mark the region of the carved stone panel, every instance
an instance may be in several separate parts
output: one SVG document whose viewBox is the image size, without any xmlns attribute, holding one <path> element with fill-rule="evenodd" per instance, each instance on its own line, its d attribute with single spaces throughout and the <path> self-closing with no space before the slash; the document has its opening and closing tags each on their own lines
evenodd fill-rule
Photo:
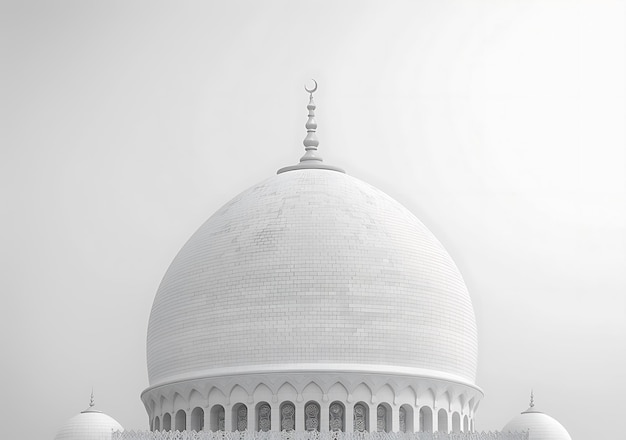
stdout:
<svg viewBox="0 0 626 440">
<path fill-rule="evenodd" d="M 399 410 L 399 426 L 400 432 L 406 432 L 406 409 L 402 407 Z"/>
<path fill-rule="evenodd" d="M 221 431 L 225 431 L 225 410 L 222 408 L 221 407 L 218 413 L 218 430 Z"/>
<path fill-rule="evenodd" d="M 386 432 L 387 430 L 387 409 L 383 405 L 379 405 L 377 408 L 377 431 Z"/>
<path fill-rule="evenodd" d="M 341 404 L 337 403 L 333 403 L 329 408 L 329 427 L 330 431 L 344 431 L 343 420 L 343 408 Z"/>
<path fill-rule="evenodd" d="M 320 421 L 319 422 L 320 409 L 318 404 L 312 402 L 305 406 L 305 429 L 308 431 L 319 431 Z"/>
<path fill-rule="evenodd" d="M 356 404 L 354 407 L 354 432 L 362 432 L 367 430 L 366 421 L 366 407 L 362 404 Z"/>
<path fill-rule="evenodd" d="M 244 405 L 240 405 L 240 406 L 237 411 L 237 430 L 240 431 L 245 431 L 247 428 L 247 407 Z"/>
<path fill-rule="evenodd" d="M 291 403 L 286 403 L 282 405 L 281 412 L 281 430 L 289 431 L 295 429 L 295 406 Z"/>
<path fill-rule="evenodd" d="M 271 430 L 271 408 L 269 404 L 265 403 L 260 405 L 258 411 L 258 427 L 259 431 L 263 431 L 265 432 Z"/>
</svg>

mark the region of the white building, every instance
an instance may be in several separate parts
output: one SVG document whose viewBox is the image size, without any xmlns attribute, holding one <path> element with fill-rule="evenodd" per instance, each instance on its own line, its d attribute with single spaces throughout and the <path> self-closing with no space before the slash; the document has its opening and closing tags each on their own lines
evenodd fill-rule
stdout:
<svg viewBox="0 0 626 440">
<path fill-rule="evenodd" d="M 206 221 L 181 249 L 165 275 L 154 300 L 148 328 L 147 347 L 149 386 L 141 396 L 148 413 L 151 432 L 188 431 L 403 432 L 473 433 L 476 411 L 484 392 L 476 385 L 477 347 L 476 323 L 471 300 L 460 272 L 442 245 L 414 215 L 386 194 L 324 162 L 317 152 L 315 109 L 311 91 L 304 154 L 297 165 L 281 168 L 278 173 L 235 197 Z M 507 424 L 504 430 L 528 431 L 530 440 L 571 439 L 564 429 L 544 437 L 540 428 L 550 417 L 527 411 Z"/>
</svg>

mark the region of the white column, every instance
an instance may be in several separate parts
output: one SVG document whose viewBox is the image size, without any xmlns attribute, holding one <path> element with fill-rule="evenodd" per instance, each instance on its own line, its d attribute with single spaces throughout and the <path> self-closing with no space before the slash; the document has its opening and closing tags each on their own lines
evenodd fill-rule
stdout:
<svg viewBox="0 0 626 440">
<path fill-rule="evenodd" d="M 433 408 L 431 412 L 432 416 L 432 430 L 433 432 L 437 432 L 438 430 L 438 409 L 434 408 Z"/>
<path fill-rule="evenodd" d="M 347 403 L 345 407 L 345 416 L 344 431 L 347 432 L 354 432 L 354 415 L 353 410 L 355 405 L 351 403 Z"/>
<path fill-rule="evenodd" d="M 329 407 L 330 405 L 328 400 L 319 402 L 320 404 L 320 432 L 328 432 L 329 430 Z"/>
<path fill-rule="evenodd" d="M 276 401 L 275 403 L 273 398 L 273 401 L 271 405 L 271 430 L 274 431 L 279 431 L 281 430 L 280 421 L 280 402 Z"/>
<path fill-rule="evenodd" d="M 420 414 L 421 409 L 419 405 L 414 406 L 413 424 L 414 428 L 414 432 L 420 432 L 422 427 L 421 428 L 420 419 L 421 419 Z"/>
<path fill-rule="evenodd" d="M 185 430 L 190 431 L 191 429 L 191 411 L 189 408 L 186 412 L 186 419 Z"/>
<path fill-rule="evenodd" d="M 208 431 L 211 429 L 210 420 L 210 410 L 212 408 L 207 405 L 207 406 L 203 408 L 204 412 L 204 425 L 203 430 Z"/>
<path fill-rule="evenodd" d="M 254 431 L 258 429 L 257 425 L 256 406 L 254 403 L 250 403 L 246 406 L 248 407 L 248 411 L 247 428 L 250 431 Z"/>
<path fill-rule="evenodd" d="M 400 430 L 399 417 L 400 410 L 400 406 L 395 405 L 392 407 L 391 414 L 391 431 L 394 432 L 399 432 Z M 405 418 L 405 422 L 406 424 L 406 420 Z"/>
<path fill-rule="evenodd" d="M 225 410 L 224 413 L 225 418 L 224 419 L 225 431 L 233 431 L 233 423 L 232 414 L 233 410 L 232 405 L 229 403 L 223 406 Z"/>
<path fill-rule="evenodd" d="M 369 408 L 368 421 L 368 425 L 369 425 L 367 429 L 369 432 L 376 432 L 377 430 L 377 410 L 378 404 L 374 403 L 375 404 L 370 404 Z"/>
<path fill-rule="evenodd" d="M 301 401 L 295 403 L 295 430 L 301 432 L 305 430 L 305 417 L 304 410 L 305 402 Z"/>
</svg>

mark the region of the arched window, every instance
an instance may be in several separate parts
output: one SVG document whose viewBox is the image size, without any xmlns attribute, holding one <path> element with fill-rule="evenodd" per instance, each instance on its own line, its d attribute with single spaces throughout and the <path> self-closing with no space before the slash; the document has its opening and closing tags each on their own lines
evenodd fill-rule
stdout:
<svg viewBox="0 0 626 440">
<path fill-rule="evenodd" d="M 428 406 L 424 406 L 420 408 L 419 414 L 420 428 L 420 432 L 433 432 L 433 416 L 432 411 Z"/>
<path fill-rule="evenodd" d="M 280 408 L 281 426 L 281 430 L 290 431 L 295 429 L 295 407 L 293 403 L 289 402 L 284 402 Z"/>
<path fill-rule="evenodd" d="M 400 432 L 414 432 L 413 413 L 413 408 L 408 405 L 401 405 L 399 412 L 399 424 Z"/>
<path fill-rule="evenodd" d="M 469 420 L 467 415 L 465 415 L 463 421 L 463 430 L 464 432 L 468 432 L 469 430 Z"/>
<path fill-rule="evenodd" d="M 305 406 L 305 431 L 319 431 L 320 427 L 320 406 L 315 402 L 308 402 Z"/>
<path fill-rule="evenodd" d="M 448 433 L 448 415 L 445 409 L 441 408 L 438 412 L 438 430 L 439 432 Z"/>
<path fill-rule="evenodd" d="M 368 408 L 366 404 L 362 402 L 358 402 L 360 403 L 355 404 L 354 409 L 353 420 L 354 418 L 353 428 L 355 432 L 363 432 L 368 430 Z"/>
<path fill-rule="evenodd" d="M 171 416 L 169 413 L 165 413 L 163 417 L 163 430 L 166 431 L 171 431 Z"/>
<path fill-rule="evenodd" d="M 160 431 L 160 420 L 158 416 L 154 418 L 154 431 Z"/>
<path fill-rule="evenodd" d="M 225 431 L 225 411 L 223 406 L 219 405 L 212 406 L 210 413 L 210 431 Z"/>
<path fill-rule="evenodd" d="M 271 409 L 270 405 L 266 402 L 260 402 L 257 406 L 257 430 L 260 431 L 266 432 L 271 430 Z"/>
<path fill-rule="evenodd" d="M 233 406 L 233 430 L 241 432 L 247 430 L 247 413 L 248 413 L 246 405 L 240 403 Z"/>
<path fill-rule="evenodd" d="M 200 431 L 204 429 L 204 411 L 201 407 L 197 407 L 192 410 L 191 417 L 190 425 L 191 430 L 196 432 Z"/>
<path fill-rule="evenodd" d="M 329 407 L 329 431 L 344 431 L 344 413 L 345 413 L 343 404 L 339 402 L 333 402 Z"/>
<path fill-rule="evenodd" d="M 181 409 L 176 413 L 175 420 L 175 430 L 181 432 L 186 430 L 186 415 L 185 411 Z"/>
<path fill-rule="evenodd" d="M 384 432 L 391 432 L 391 409 L 385 404 L 379 404 L 377 408 L 377 431 Z"/>
<path fill-rule="evenodd" d="M 452 416 L 452 430 L 455 434 L 460 432 L 461 423 L 460 416 L 458 412 L 454 412 Z"/>
</svg>

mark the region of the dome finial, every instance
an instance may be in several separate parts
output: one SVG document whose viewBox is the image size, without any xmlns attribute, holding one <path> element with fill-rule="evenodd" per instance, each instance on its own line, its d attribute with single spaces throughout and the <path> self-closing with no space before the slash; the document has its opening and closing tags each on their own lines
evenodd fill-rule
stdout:
<svg viewBox="0 0 626 440">
<path fill-rule="evenodd" d="M 534 403 L 534 393 L 532 389 L 531 388 L 530 399 L 530 408 L 533 408 L 535 406 Z"/>
<path fill-rule="evenodd" d="M 288 171 L 307 169 L 320 169 L 336 171 L 346 173 L 343 169 L 330 165 L 323 164 L 323 159 L 317 153 L 317 149 L 319 142 L 316 133 L 317 124 L 315 118 L 315 112 L 316 106 L 313 97 L 313 93 L 318 89 L 318 84 L 315 79 L 312 79 L 314 85 L 311 89 L 305 83 L 304 88 L 309 94 L 309 102 L 307 106 L 308 112 L 308 118 L 305 126 L 307 130 L 307 134 L 303 142 L 305 149 L 305 153 L 301 158 L 299 164 L 291 166 L 284 167 L 278 170 L 277 175 Z"/>
<path fill-rule="evenodd" d="M 91 408 L 95 406 L 94 400 L 94 396 L 93 387 L 92 387 L 90 399 L 89 406 Z"/>
<path fill-rule="evenodd" d="M 309 110 L 308 119 L 305 126 L 307 130 L 307 134 L 303 142 L 306 151 L 304 156 L 300 160 L 301 163 L 307 161 L 313 160 L 321 162 L 323 161 L 321 157 L 316 154 L 319 143 L 316 133 L 317 124 L 315 118 L 315 112 L 316 106 L 313 97 L 313 93 L 317 90 L 318 84 L 313 78 L 314 87 L 309 89 L 305 83 L 304 89 L 309 93 L 309 102 L 306 108 Z"/>
</svg>

